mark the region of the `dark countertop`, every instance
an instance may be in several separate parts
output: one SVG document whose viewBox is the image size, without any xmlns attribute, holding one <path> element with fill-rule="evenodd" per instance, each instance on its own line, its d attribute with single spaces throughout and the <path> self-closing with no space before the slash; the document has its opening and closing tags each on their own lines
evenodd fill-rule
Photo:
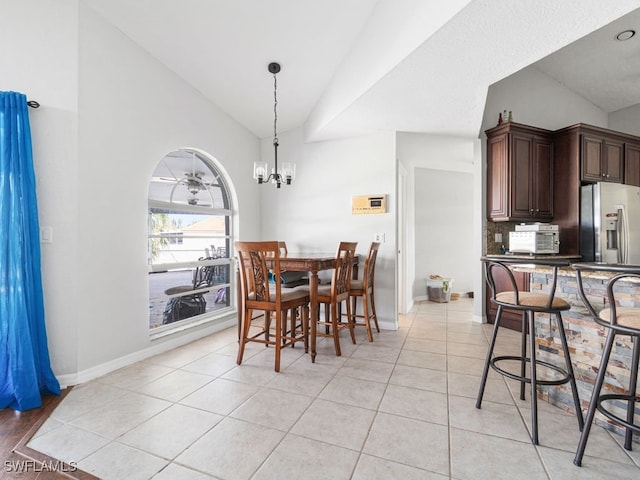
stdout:
<svg viewBox="0 0 640 480">
<path fill-rule="evenodd" d="M 498 254 L 486 255 L 487 258 L 504 259 L 525 260 L 529 259 L 538 260 L 561 260 L 580 261 L 582 257 L 579 255 L 551 255 L 547 254 L 541 255 L 530 254 L 520 253 L 508 253 L 506 254 Z"/>
</svg>

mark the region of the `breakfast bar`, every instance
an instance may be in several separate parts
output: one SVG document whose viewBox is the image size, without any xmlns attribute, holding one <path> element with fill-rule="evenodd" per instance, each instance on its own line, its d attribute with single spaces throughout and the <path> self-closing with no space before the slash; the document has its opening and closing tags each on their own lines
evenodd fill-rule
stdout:
<svg viewBox="0 0 640 480">
<path fill-rule="evenodd" d="M 569 266 L 560 268 L 558 273 L 555 296 L 563 299 L 571 305 L 571 309 L 563 313 L 566 334 L 577 383 L 578 391 L 583 410 L 587 409 L 599 367 L 603 348 L 607 333 L 606 329 L 595 322 L 580 297 L 575 270 Z M 622 335 L 617 337 L 611 356 L 604 381 L 603 390 L 612 393 L 624 392 L 628 389 L 632 360 L 632 341 L 630 337 Z M 563 364 L 563 356 L 558 330 L 546 315 L 536 315 L 536 340 L 539 358 L 550 363 Z M 617 274 L 613 271 L 583 272 L 583 286 L 585 293 L 597 311 L 608 306 L 606 289 L 608 281 Z M 528 288 L 530 292 L 547 293 L 551 287 L 552 268 L 544 266 L 531 264 L 514 267 L 515 271 L 528 277 Z M 542 397 L 554 405 L 568 411 L 574 411 L 572 395 L 568 384 L 551 388 L 541 387 Z M 619 283 L 617 299 L 622 307 L 640 307 L 640 282 L 636 279 L 627 279 Z M 597 417 L 596 422 L 611 430 L 622 433 L 624 429 L 603 417 Z M 521 255 L 522 260 L 539 256 Z M 617 413 L 624 416 L 624 411 L 621 407 Z M 503 256 L 513 258 L 513 254 Z"/>
</svg>

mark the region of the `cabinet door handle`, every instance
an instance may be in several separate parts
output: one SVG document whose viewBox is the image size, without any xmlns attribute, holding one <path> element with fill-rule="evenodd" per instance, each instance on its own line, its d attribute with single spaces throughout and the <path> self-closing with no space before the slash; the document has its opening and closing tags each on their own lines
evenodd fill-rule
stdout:
<svg viewBox="0 0 640 480">
<path fill-rule="evenodd" d="M 539 209 L 536 209 L 536 213 L 540 211 Z"/>
</svg>

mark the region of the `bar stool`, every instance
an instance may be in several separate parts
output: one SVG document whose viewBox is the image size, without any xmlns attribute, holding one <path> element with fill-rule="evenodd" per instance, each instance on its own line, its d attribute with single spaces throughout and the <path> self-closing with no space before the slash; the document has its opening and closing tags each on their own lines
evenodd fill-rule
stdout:
<svg viewBox="0 0 640 480">
<path fill-rule="evenodd" d="M 558 268 L 569 265 L 569 261 L 549 259 L 521 259 L 498 257 L 482 257 L 486 280 L 492 292 L 491 301 L 498 306 L 491 339 L 487 354 L 476 404 L 476 408 L 480 410 L 489 368 L 504 376 L 520 382 L 520 399 L 525 400 L 525 383 L 531 384 L 531 407 L 532 443 L 538 446 L 537 395 L 537 385 L 555 386 L 569 383 L 571 388 L 580 430 L 582 430 L 584 423 L 573 370 L 567 343 L 561 312 L 570 309 L 570 305 L 564 300 L 555 296 Z M 536 358 L 536 344 L 535 313 L 547 313 L 551 318 L 555 318 L 565 360 L 566 367 L 562 368 L 553 364 Z M 493 357 L 493 354 L 504 308 L 522 312 L 521 356 L 506 355 Z M 549 293 L 520 292 L 510 267 L 518 264 L 536 265 L 552 267 L 552 278 Z M 498 364 L 515 360 L 520 366 L 519 374 L 513 373 L 503 368 Z M 556 373 L 559 378 L 538 379 L 538 368 L 545 368 Z M 495 280 L 497 272 L 503 273 L 509 286 L 507 290 L 496 287 L 501 284 Z M 527 331 L 529 335 L 530 353 L 527 357 Z M 528 377 L 526 370 L 527 362 L 530 366 Z"/>
<path fill-rule="evenodd" d="M 640 424 L 634 423 L 635 404 L 640 404 L 640 397 L 636 393 L 639 361 L 640 357 L 640 307 L 622 307 L 616 299 L 616 283 L 621 280 L 633 278 L 640 278 L 640 265 L 612 265 L 592 263 L 578 263 L 573 265 L 576 272 L 579 294 L 595 322 L 604 327 L 608 331 L 597 376 L 595 382 L 585 421 L 585 427 L 582 431 L 574 461 L 574 465 L 581 466 L 583 457 L 596 410 L 612 421 L 625 428 L 625 436 L 624 449 L 632 450 L 633 432 L 640 433 Z M 627 393 L 611 394 L 602 394 L 602 389 L 612 349 L 617 335 L 625 335 L 631 337 L 633 344 L 630 373 L 629 387 Z M 606 292 L 608 307 L 598 313 L 588 299 L 584 291 L 582 272 L 614 272 L 614 276 L 608 281 Z M 610 406 L 604 402 L 626 402 L 626 419 L 613 413 Z"/>
</svg>

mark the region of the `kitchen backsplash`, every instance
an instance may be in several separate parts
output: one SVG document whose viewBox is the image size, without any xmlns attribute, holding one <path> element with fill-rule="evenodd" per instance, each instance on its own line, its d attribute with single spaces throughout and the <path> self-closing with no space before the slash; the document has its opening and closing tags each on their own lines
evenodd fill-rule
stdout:
<svg viewBox="0 0 640 480">
<path fill-rule="evenodd" d="M 495 222 L 487 221 L 486 238 L 486 254 L 490 255 L 503 253 L 501 251 L 501 246 L 504 246 L 508 251 L 509 247 L 509 232 L 515 231 L 515 226 L 521 222 Z M 502 234 L 502 242 L 495 242 L 495 234 Z"/>
</svg>

